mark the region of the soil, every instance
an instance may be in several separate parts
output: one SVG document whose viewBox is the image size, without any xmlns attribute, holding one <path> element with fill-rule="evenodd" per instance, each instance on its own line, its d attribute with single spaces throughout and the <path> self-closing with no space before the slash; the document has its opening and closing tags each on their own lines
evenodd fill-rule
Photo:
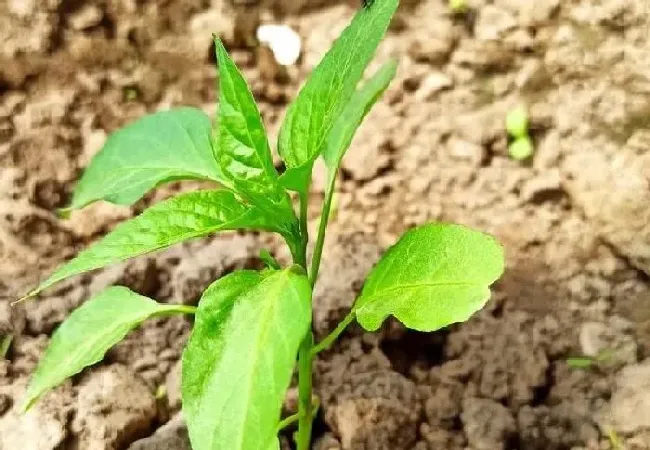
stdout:
<svg viewBox="0 0 650 450">
<path fill-rule="evenodd" d="M 390 320 L 378 334 L 365 334 L 354 325 L 317 363 L 315 384 L 322 404 L 315 426 L 315 450 L 439 450 L 650 449 L 650 22 L 650 4 L 645 0 L 538 0 L 474 0 L 466 15 L 452 15 L 444 0 L 404 0 L 376 60 L 398 57 L 399 73 L 388 92 L 366 120 L 344 162 L 315 305 L 315 330 L 320 338 L 343 317 L 376 259 L 406 228 L 428 221 L 443 220 L 465 224 L 495 234 L 507 249 L 507 270 L 487 308 L 467 322 L 433 334 L 413 333 Z M 196 183 L 166 185 L 131 208 L 96 204 L 62 221 L 53 212 L 68 201 L 80 173 L 110 132 L 147 112 L 185 103 L 214 111 L 215 81 L 210 33 L 221 35 L 250 82 L 272 136 L 277 133 L 285 106 L 360 4 L 319 0 L 183 0 L 147 1 L 3 0 L 0 8 L 0 334 L 14 337 L 5 361 L 0 361 L 0 450 L 49 450 L 190 449 L 180 411 L 178 359 L 192 325 L 186 318 L 149 320 L 107 355 L 107 359 L 50 394 L 27 416 L 16 413 L 25 385 L 54 328 L 80 303 L 109 284 L 120 283 L 162 301 L 195 304 L 202 289 L 216 278 L 239 268 L 261 267 L 257 252 L 264 246 L 285 261 L 288 255 L 274 236 L 228 234 L 192 242 L 64 283 L 37 300 L 12 308 L 8 305 L 68 257 L 151 203 Z M 279 22 L 291 24 L 303 37 L 304 52 L 298 66 L 279 71 L 265 51 L 255 46 L 254 31 L 260 22 Z M 524 164 L 509 159 L 503 121 L 509 109 L 523 102 L 530 110 L 535 156 Z M 317 168 L 313 204 L 322 198 L 323 172 Z M 576 356 L 595 358 L 591 367 L 576 368 Z M 285 402 L 288 411 L 295 407 L 295 390 Z"/>
</svg>

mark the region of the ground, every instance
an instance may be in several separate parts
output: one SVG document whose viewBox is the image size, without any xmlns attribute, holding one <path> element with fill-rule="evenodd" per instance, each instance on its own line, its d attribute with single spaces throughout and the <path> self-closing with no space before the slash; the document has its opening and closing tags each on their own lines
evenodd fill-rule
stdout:
<svg viewBox="0 0 650 450">
<path fill-rule="evenodd" d="M 314 448 L 322 450 L 650 449 L 650 49 L 650 4 L 645 0 L 538 0 L 474 0 L 467 15 L 453 16 L 443 0 L 404 0 L 373 67 L 393 56 L 400 62 L 397 78 L 360 130 L 344 163 L 315 302 L 315 330 L 320 338 L 345 314 L 375 260 L 403 231 L 416 224 L 438 220 L 462 223 L 496 235 L 507 251 L 507 268 L 487 308 L 466 323 L 430 335 L 411 332 L 390 321 L 376 334 L 365 334 L 355 326 L 317 362 L 315 383 L 323 405 L 316 420 Z M 287 255 L 274 236 L 229 234 L 193 242 L 61 284 L 41 298 L 12 308 L 8 305 L 61 263 L 124 219 L 177 190 L 197 187 L 191 183 L 164 187 L 129 209 L 98 203 L 63 220 L 54 211 L 68 202 L 76 179 L 111 131 L 148 112 L 186 103 L 214 112 L 215 78 L 210 33 L 220 35 L 249 80 L 271 134 L 276 136 L 286 104 L 360 4 L 314 0 L 194 0 L 143 1 L 5 0 L 0 7 L 0 334 L 14 336 L 6 360 L 0 362 L 0 450 L 189 449 L 180 411 L 178 358 L 192 325 L 184 318 L 150 320 L 109 353 L 105 361 L 57 389 L 27 416 L 16 413 L 27 381 L 54 328 L 80 303 L 109 284 L 120 283 L 162 301 L 195 304 L 202 289 L 219 276 L 243 267 L 259 267 L 258 250 L 264 246 L 285 261 Z M 280 71 L 252 38 L 258 22 L 290 23 L 303 37 L 304 53 L 297 66 Z M 529 107 L 535 154 L 529 162 L 515 162 L 507 156 L 506 111 L 520 103 Z M 323 171 L 315 172 L 314 205 L 322 199 Z M 575 357 L 592 357 L 597 361 L 588 368 L 577 368 Z M 287 411 L 295 405 L 295 391 L 288 392 Z M 315 228 L 318 209 L 310 215 Z"/>
</svg>

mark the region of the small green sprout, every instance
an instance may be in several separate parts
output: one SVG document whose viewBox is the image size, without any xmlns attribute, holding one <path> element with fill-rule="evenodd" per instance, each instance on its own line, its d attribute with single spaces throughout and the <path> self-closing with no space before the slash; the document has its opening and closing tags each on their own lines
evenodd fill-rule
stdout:
<svg viewBox="0 0 650 450">
<path fill-rule="evenodd" d="M 467 12 L 469 8 L 468 7 L 467 0 L 449 0 L 449 7 L 451 11 L 455 14 L 463 14 Z"/>
<path fill-rule="evenodd" d="M 13 340 L 13 336 L 11 335 L 5 335 L 7 336 L 3 336 L 0 340 L 0 359 L 5 359 L 8 353 L 11 346 Z"/>
<path fill-rule="evenodd" d="M 611 445 L 611 449 L 614 450 L 624 450 L 624 448 L 620 438 L 617 433 L 613 428 L 609 427 L 607 427 L 606 432 Z"/>
<path fill-rule="evenodd" d="M 571 357 L 566 360 L 569 367 L 575 369 L 589 369 L 597 366 L 608 361 L 613 357 L 614 353 L 613 349 L 602 349 L 597 355 L 593 357 L 587 356 Z"/>
<path fill-rule="evenodd" d="M 214 181 L 212 189 L 184 193 L 154 205 L 121 225 L 58 269 L 27 296 L 34 296 L 64 279 L 197 238 L 229 230 L 252 230 L 278 233 L 283 239 L 294 261 L 285 268 L 265 250 L 260 255 L 266 266 L 263 270 L 238 270 L 213 282 L 203 293 L 197 308 L 181 304 L 161 303 L 119 286 L 109 287 L 84 303 L 57 328 L 28 386 L 23 408 L 27 410 L 47 392 L 83 369 L 101 361 L 107 351 L 148 318 L 182 314 L 194 314 L 193 330 L 182 357 L 182 405 L 193 450 L 280 450 L 279 429 L 297 422 L 296 450 L 310 448 L 312 422 L 318 406 L 312 394 L 312 368 L 315 357 L 330 347 L 353 321 L 369 332 L 377 330 L 390 315 L 409 328 L 428 333 L 468 319 L 490 300 L 490 287 L 504 271 L 504 250 L 493 237 L 462 226 L 443 223 L 427 223 L 407 231 L 374 267 L 347 316 L 322 340 L 315 344 L 312 328 L 312 295 L 317 282 L 338 170 L 358 127 L 396 74 L 396 62 L 388 61 L 365 83 L 358 86 L 397 8 L 399 0 L 374 0 L 371 7 L 362 8 L 313 72 L 287 112 L 279 134 L 278 151 L 287 169 L 282 175 L 276 171 L 271 150 L 259 110 L 243 76 L 219 39 L 214 39 L 220 83 L 218 117 L 214 121 L 198 108 L 179 108 L 148 115 L 112 134 L 86 169 L 75 190 L 69 209 L 78 209 L 100 200 L 128 206 L 162 183 L 184 179 Z M 315 243 L 311 248 L 307 216 L 312 169 L 317 159 L 322 157 L 329 173 Z M 299 396 L 298 411 L 282 420 L 282 405 L 297 366 Z"/>
<path fill-rule="evenodd" d="M 137 100 L 138 96 L 138 91 L 136 88 L 132 87 L 125 87 L 123 91 L 123 96 L 125 101 L 129 102 Z"/>
<path fill-rule="evenodd" d="M 516 160 L 524 160 L 532 156 L 534 149 L 532 141 L 529 135 L 529 121 L 526 109 L 521 105 L 508 112 L 506 119 L 506 129 L 511 139 L 508 149 L 511 157 Z"/>
</svg>

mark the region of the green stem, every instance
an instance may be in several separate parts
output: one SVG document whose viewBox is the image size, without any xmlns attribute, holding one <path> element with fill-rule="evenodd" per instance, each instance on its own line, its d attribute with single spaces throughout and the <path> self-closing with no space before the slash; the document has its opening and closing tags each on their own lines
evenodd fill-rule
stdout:
<svg viewBox="0 0 650 450">
<path fill-rule="evenodd" d="M 337 326 L 333 331 L 320 342 L 312 348 L 311 355 L 313 357 L 322 351 L 329 349 L 334 342 L 335 342 L 342 332 L 346 329 L 348 325 L 354 321 L 355 317 L 355 312 L 353 308 L 348 314 Z"/>
<path fill-rule="evenodd" d="M 328 224 L 336 179 L 336 172 L 335 172 L 329 176 L 328 185 L 326 190 L 326 194 L 322 209 L 317 239 L 315 244 L 311 267 L 310 280 L 313 288 L 316 283 L 320 267 L 326 233 L 326 229 Z"/>
<path fill-rule="evenodd" d="M 299 250 L 295 262 L 303 267 L 307 272 L 307 246 L 309 238 L 308 225 L 308 193 L 309 185 L 306 191 L 300 194 L 300 229 L 301 241 Z"/>
<path fill-rule="evenodd" d="M 312 393 L 312 359 L 313 333 L 311 328 L 304 338 L 299 348 L 298 361 L 299 408 L 298 417 L 297 450 L 309 450 L 311 440 L 311 436 L 313 416 Z M 295 262 L 299 264 L 307 271 L 307 247 L 309 234 L 308 231 L 308 195 L 309 185 L 306 190 L 300 194 L 300 223 L 301 243 L 299 251 Z"/>
<path fill-rule="evenodd" d="M 281 421 L 278 425 L 278 432 L 288 427 L 299 420 L 300 414 L 296 413 L 287 417 Z M 320 407 L 320 401 L 318 398 L 314 398 L 312 404 L 312 421 L 317 414 Z"/>
<path fill-rule="evenodd" d="M 313 418 L 312 389 L 312 358 L 313 334 L 310 330 L 305 337 L 300 347 L 299 352 L 298 364 L 299 368 L 298 372 L 299 388 L 299 408 L 298 419 L 299 423 L 297 441 L 297 450 L 309 450 L 311 438 L 311 434 Z"/>
<path fill-rule="evenodd" d="M 299 413 L 297 413 L 283 419 L 280 423 L 279 423 L 277 428 L 278 432 L 288 427 L 297 421 L 298 421 L 300 416 Z"/>
</svg>

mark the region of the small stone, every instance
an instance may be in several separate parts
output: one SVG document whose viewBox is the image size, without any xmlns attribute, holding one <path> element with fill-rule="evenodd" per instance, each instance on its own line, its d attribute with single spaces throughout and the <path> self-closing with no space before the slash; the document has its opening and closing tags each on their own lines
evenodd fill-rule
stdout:
<svg viewBox="0 0 650 450">
<path fill-rule="evenodd" d="M 611 408 L 609 416 L 604 422 L 611 421 L 614 428 L 621 433 L 635 433 L 650 428 L 650 358 L 641 363 L 625 367 L 617 376 L 611 402 Z"/>
<path fill-rule="evenodd" d="M 480 9 L 478 19 L 475 26 L 475 35 L 480 40 L 495 40 L 500 38 L 508 31 L 517 27 L 517 20 L 506 10 L 493 5 L 486 5 Z"/>
<path fill-rule="evenodd" d="M 458 159 L 470 161 L 475 165 L 480 164 L 485 155 L 485 150 L 483 146 L 467 141 L 460 139 L 452 139 L 449 143 L 449 149 L 450 155 Z"/>
<path fill-rule="evenodd" d="M 82 31 L 98 25 L 101 21 L 103 17 L 103 12 L 97 5 L 87 4 L 72 14 L 68 19 L 68 23 L 73 30 Z"/>
<path fill-rule="evenodd" d="M 452 79 L 442 72 L 434 71 L 426 76 L 421 82 L 419 88 L 415 94 L 415 101 L 425 101 L 430 100 L 437 93 L 452 86 L 453 84 Z"/>
</svg>

